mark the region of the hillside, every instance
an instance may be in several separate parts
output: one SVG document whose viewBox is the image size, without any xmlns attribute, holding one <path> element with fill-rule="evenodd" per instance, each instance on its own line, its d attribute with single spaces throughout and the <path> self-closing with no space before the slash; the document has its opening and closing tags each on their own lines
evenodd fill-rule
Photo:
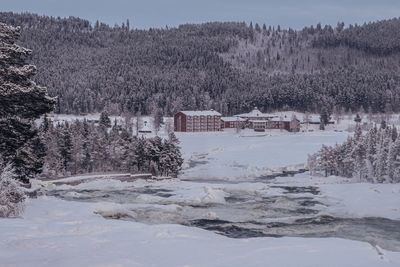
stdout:
<svg viewBox="0 0 400 267">
<path fill-rule="evenodd" d="M 147 114 L 159 112 L 169 115 L 181 109 L 200 109 L 213 108 L 225 114 L 230 114 L 247 111 L 255 105 L 266 111 L 291 108 L 301 111 L 320 111 L 321 107 L 338 110 L 357 110 L 361 108 L 375 112 L 400 112 L 400 31 L 400 18 L 346 27 L 341 22 L 335 27 L 317 25 L 298 31 L 235 22 L 227 23 L 218 22 L 195 25 L 182 25 L 177 28 L 139 30 L 131 29 L 129 23 L 113 27 L 100 23 L 92 26 L 88 21 L 73 17 L 65 19 L 26 14 L 0 13 L 0 22 L 22 26 L 21 44 L 33 50 L 32 60 L 39 70 L 35 79 L 37 83 L 47 87 L 50 95 L 59 97 L 57 112 L 66 113 L 78 113 L 97 112 L 105 109 L 114 114 L 127 112 Z"/>
</svg>

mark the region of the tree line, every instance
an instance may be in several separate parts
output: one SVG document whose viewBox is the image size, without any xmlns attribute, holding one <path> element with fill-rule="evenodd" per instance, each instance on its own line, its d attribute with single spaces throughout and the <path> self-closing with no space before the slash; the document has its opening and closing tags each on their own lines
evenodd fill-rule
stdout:
<svg viewBox="0 0 400 267">
<path fill-rule="evenodd" d="M 354 136 L 349 138 L 342 144 L 337 144 L 334 146 L 322 146 L 321 150 L 309 157 L 308 162 L 308 166 L 312 174 L 323 172 L 325 176 L 332 175 L 337 175 L 345 177 L 354 177 L 362 181 L 376 183 L 400 183 L 400 138 L 398 135 L 397 128 L 393 126 L 386 126 L 386 122 L 382 121 L 380 128 L 374 127 L 369 130 L 366 134 L 363 134 L 360 126 L 357 127 Z"/>
<path fill-rule="evenodd" d="M 228 115 L 249 111 L 252 107 L 257 106 L 265 111 L 281 109 L 295 109 L 300 111 L 319 112 L 322 106 L 356 112 L 360 108 L 374 112 L 383 112 L 387 109 L 398 112 L 400 108 L 400 56 L 395 46 L 400 34 L 396 29 L 400 26 L 399 19 L 376 22 L 360 26 L 345 27 L 342 22 L 335 27 L 319 25 L 298 30 L 238 22 L 190 24 L 172 28 L 141 30 L 135 29 L 129 22 L 112 27 L 99 22 L 92 25 L 89 21 L 77 18 L 55 18 L 26 13 L 18 14 L 2 12 L 0 16 L 0 21 L 22 26 L 21 44 L 34 50 L 31 60 L 38 66 L 39 73 L 34 79 L 39 84 L 46 86 L 51 96 L 57 96 L 56 112 L 79 114 L 106 110 L 112 114 L 132 113 L 171 115 L 180 110 L 189 109 L 214 109 Z M 355 41 L 354 46 L 342 41 L 334 45 L 328 45 L 330 35 Z M 380 48 L 387 52 L 370 52 Z"/>
<path fill-rule="evenodd" d="M 183 161 L 178 144 L 179 141 L 172 132 L 167 139 L 163 139 L 157 136 L 152 138 L 137 137 L 133 135 L 131 127 L 122 127 L 115 122 L 111 128 L 106 117 L 102 117 L 98 125 L 93 122 L 75 120 L 72 124 L 67 122 L 55 124 L 45 116 L 39 130 L 39 135 L 45 145 L 45 153 L 43 170 L 42 175 L 53 177 L 88 173 L 95 172 L 129 172 L 133 173 L 144 172 L 159 176 L 167 176 L 176 177 L 182 165 Z"/>
<path fill-rule="evenodd" d="M 323 29 L 313 42 L 313 46 L 332 47 L 343 45 L 353 48 L 360 49 L 370 54 L 385 55 L 389 55 L 395 53 L 400 52 L 400 48 L 398 28 L 400 24 L 400 17 L 382 21 L 365 23 L 362 25 L 350 25 L 348 28 L 344 29 L 344 23 L 339 23 L 335 30 L 331 27 L 327 27 Z"/>
</svg>

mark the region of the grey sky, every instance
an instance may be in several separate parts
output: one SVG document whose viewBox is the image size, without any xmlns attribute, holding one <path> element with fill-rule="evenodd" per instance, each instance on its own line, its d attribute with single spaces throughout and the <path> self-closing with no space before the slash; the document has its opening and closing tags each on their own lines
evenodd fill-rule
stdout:
<svg viewBox="0 0 400 267">
<path fill-rule="evenodd" d="M 339 21 L 344 21 L 346 25 L 396 17 L 400 16 L 400 0 L 263 0 L 142 0 L 9 0 L 0 0 L 0 11 L 29 12 L 45 15 L 66 17 L 73 16 L 84 18 L 94 22 L 98 20 L 112 25 L 119 24 L 129 19 L 132 27 L 139 28 L 174 26 L 186 23 L 198 23 L 210 21 L 243 21 L 271 25 L 280 25 L 285 28 L 290 27 L 297 29 L 318 23 L 335 25 Z"/>
</svg>

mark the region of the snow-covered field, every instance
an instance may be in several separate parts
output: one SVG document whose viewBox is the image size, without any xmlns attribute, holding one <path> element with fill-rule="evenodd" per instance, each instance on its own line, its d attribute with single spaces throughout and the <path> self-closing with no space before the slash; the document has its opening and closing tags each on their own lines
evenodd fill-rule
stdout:
<svg viewBox="0 0 400 267">
<path fill-rule="evenodd" d="M 228 129 L 223 132 L 209 133 L 175 133 L 181 142 L 182 150 L 185 159 L 185 163 L 181 177 L 185 179 L 238 180 L 246 180 L 269 175 L 276 173 L 280 173 L 285 170 L 288 171 L 302 169 L 307 160 L 308 154 L 314 153 L 320 149 L 322 144 L 332 145 L 343 142 L 349 134 L 348 132 L 336 132 L 332 131 L 322 132 L 311 132 L 289 133 L 285 131 L 273 130 L 262 133 L 256 133 L 250 129 L 243 130 L 239 133 Z"/>
<path fill-rule="evenodd" d="M 285 132 L 274 131 L 257 134 L 251 131 L 189 134 L 178 133 L 185 161 L 184 170 L 178 179 L 165 180 L 122 182 L 107 175 L 101 178 L 75 177 L 67 181 L 74 181 L 85 178 L 84 182 L 75 185 L 57 184 L 53 181 L 34 181 L 33 186 L 44 195 L 28 201 L 25 213 L 20 218 L 0 219 L 0 265 L 11 266 L 400 266 L 400 185 L 385 184 L 373 185 L 337 177 L 310 177 L 307 172 L 290 177 L 270 177 L 285 170 L 296 170 L 303 168 L 309 154 L 318 150 L 322 144 L 330 145 L 347 139 L 348 132 L 337 132 L 332 129 L 326 132 L 316 131 L 293 134 Z"/>
</svg>

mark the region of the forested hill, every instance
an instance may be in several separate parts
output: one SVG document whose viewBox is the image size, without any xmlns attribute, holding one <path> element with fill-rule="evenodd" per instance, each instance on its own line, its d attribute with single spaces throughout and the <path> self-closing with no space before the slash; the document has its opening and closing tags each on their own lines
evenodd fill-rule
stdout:
<svg viewBox="0 0 400 267">
<path fill-rule="evenodd" d="M 0 22 L 22 27 L 21 45 L 33 50 L 32 62 L 39 68 L 35 79 L 37 83 L 47 87 L 50 95 L 59 97 L 58 113 L 84 113 L 105 110 L 115 114 L 126 112 L 148 114 L 161 111 L 167 116 L 181 109 L 202 109 L 213 108 L 225 114 L 231 114 L 247 111 L 256 105 L 265 111 L 290 108 L 302 111 L 318 111 L 322 106 L 331 109 L 357 110 L 361 108 L 375 112 L 388 111 L 400 111 L 400 24 L 399 18 L 366 24 L 361 26 L 339 23 L 336 27 L 316 25 L 299 31 L 241 23 L 208 23 L 196 25 L 182 25 L 177 28 L 136 30 L 127 23 L 120 26 L 111 27 L 101 23 L 91 25 L 88 21 L 76 18 L 63 19 L 26 14 L 0 13 Z"/>
</svg>

